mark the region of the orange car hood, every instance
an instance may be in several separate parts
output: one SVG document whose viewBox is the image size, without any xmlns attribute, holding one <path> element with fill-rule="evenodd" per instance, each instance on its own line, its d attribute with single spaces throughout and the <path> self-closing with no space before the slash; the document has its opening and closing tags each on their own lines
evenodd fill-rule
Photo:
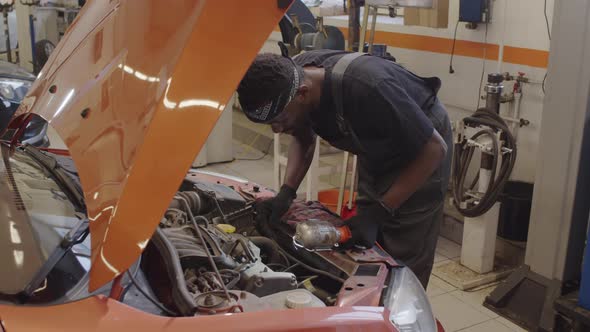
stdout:
<svg viewBox="0 0 590 332">
<path fill-rule="evenodd" d="M 90 220 L 92 244 L 92 265 L 90 273 L 90 290 L 95 290 L 125 271 L 141 254 L 183 178 L 251 62 L 284 13 L 291 1 L 269 0 L 95 0 L 87 3 L 52 55 L 17 113 L 34 112 L 46 119 L 56 130 L 67 146 L 79 172 Z"/>
</svg>

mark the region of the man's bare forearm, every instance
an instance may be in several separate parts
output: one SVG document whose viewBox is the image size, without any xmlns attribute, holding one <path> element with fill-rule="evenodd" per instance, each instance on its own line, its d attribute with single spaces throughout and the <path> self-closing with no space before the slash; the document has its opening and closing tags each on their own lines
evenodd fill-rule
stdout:
<svg viewBox="0 0 590 332">
<path fill-rule="evenodd" d="M 388 206 L 393 208 L 397 208 L 403 204 L 410 196 L 420 188 L 440 165 L 444 158 L 447 152 L 447 147 L 445 142 L 435 129 L 432 136 L 424 146 L 415 159 L 403 170 L 389 189 L 382 198 L 383 202 Z"/>
<path fill-rule="evenodd" d="M 316 139 L 316 135 L 310 130 L 306 131 L 300 132 L 293 135 L 294 138 L 289 146 L 287 167 L 286 170 L 284 183 L 293 189 L 297 189 L 301 183 L 310 166 L 313 159 L 315 145 Z"/>
</svg>

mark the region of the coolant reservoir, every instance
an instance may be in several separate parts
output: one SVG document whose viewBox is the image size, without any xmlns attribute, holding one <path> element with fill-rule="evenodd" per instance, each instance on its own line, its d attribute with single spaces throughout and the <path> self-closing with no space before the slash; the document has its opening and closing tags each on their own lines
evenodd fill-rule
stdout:
<svg viewBox="0 0 590 332">
<path fill-rule="evenodd" d="M 312 302 L 312 299 L 311 294 L 305 292 L 299 291 L 301 292 L 294 292 L 290 294 L 287 295 L 285 300 L 285 304 L 288 308 L 295 309 L 300 308 L 309 307 Z"/>
<path fill-rule="evenodd" d="M 297 290 L 285 291 L 267 296 L 261 298 L 265 304 L 270 305 L 271 308 L 276 309 L 293 309 L 315 307 L 325 307 L 324 302 L 307 290 L 303 289 L 295 289 Z"/>
</svg>

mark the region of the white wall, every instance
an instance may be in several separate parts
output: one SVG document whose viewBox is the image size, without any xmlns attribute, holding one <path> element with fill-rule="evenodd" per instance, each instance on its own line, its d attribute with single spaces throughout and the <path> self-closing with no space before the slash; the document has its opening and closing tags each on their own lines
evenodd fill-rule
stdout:
<svg viewBox="0 0 590 332">
<path fill-rule="evenodd" d="M 438 53 L 390 47 L 388 51 L 397 58 L 398 62 L 419 75 L 441 77 L 443 84 L 439 97 L 447 106 L 451 119 L 456 120 L 469 115 L 471 110 L 476 110 L 483 63 L 482 59 L 456 55 L 454 61 L 455 74 L 449 74 L 449 54 Z M 488 27 L 487 43 L 508 46 L 549 51 L 549 43 L 544 14 L 544 0 L 493 0 L 492 22 Z M 513 74 L 524 72 L 534 83 L 526 84 L 523 89 L 523 97 L 520 116 L 532 122 L 529 126 L 518 130 L 518 160 L 511 179 L 530 182 L 534 182 L 538 136 L 540 129 L 542 108 L 544 95 L 541 88 L 541 83 L 546 72 L 545 68 L 534 67 L 488 60 L 485 65 L 486 70 L 484 80 L 490 72 L 509 72 Z M 459 0 L 450 0 L 449 27 L 445 29 L 439 29 L 391 24 L 377 24 L 377 30 L 452 39 L 458 16 Z M 477 30 L 467 30 L 461 22 L 456 39 L 484 43 L 485 26 L 481 25 Z M 262 51 L 267 52 L 279 52 L 276 42 L 282 39 L 280 33 L 273 32 Z M 346 27 L 348 22 L 341 18 L 325 18 L 325 24 Z M 547 0 L 547 11 L 551 25 L 554 0 Z M 510 116 L 511 108 L 506 103 L 502 107 L 502 114 Z M 506 91 L 512 91 L 513 82 L 505 82 Z"/>
</svg>

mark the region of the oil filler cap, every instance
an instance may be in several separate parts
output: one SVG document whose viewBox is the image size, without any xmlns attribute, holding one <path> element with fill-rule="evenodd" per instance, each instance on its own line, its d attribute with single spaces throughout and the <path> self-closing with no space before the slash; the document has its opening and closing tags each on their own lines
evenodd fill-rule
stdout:
<svg viewBox="0 0 590 332">
<path fill-rule="evenodd" d="M 308 307 L 312 304 L 312 300 L 311 296 L 307 293 L 303 292 L 294 292 L 292 293 L 287 295 L 286 298 L 286 303 L 285 303 L 288 308 L 294 309 Z"/>
</svg>

